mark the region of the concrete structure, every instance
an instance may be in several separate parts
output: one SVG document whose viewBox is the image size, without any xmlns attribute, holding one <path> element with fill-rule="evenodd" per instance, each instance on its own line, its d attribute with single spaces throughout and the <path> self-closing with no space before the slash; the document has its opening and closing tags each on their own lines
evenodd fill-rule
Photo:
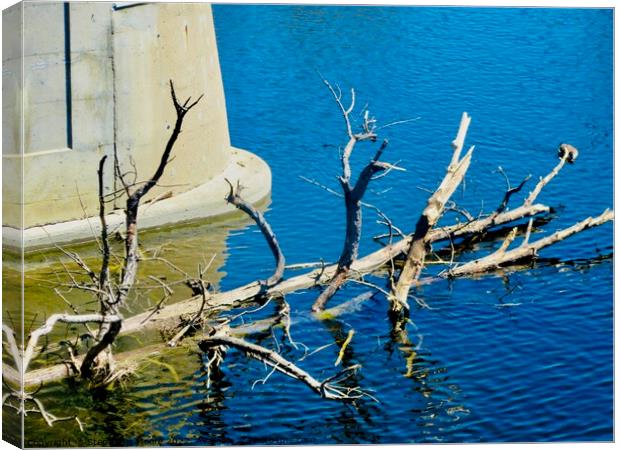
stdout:
<svg viewBox="0 0 620 450">
<path fill-rule="evenodd" d="M 224 95 L 211 10 L 208 4 L 158 3 L 47 3 L 25 2 L 3 11 L 3 233 L 5 245 L 20 247 L 22 228 L 25 248 L 43 247 L 56 243 L 89 239 L 97 232 L 98 220 L 85 219 L 98 213 L 96 172 L 99 158 L 109 155 L 105 176 L 105 189 L 109 194 L 121 188 L 111 165 L 116 157 L 124 171 L 136 170 L 138 182 L 151 175 L 158 163 L 176 116 L 171 102 L 168 81 L 172 78 L 179 98 L 206 94 L 200 104 L 189 113 L 173 153 L 174 158 L 141 213 L 140 227 L 150 227 L 222 214 L 233 210 L 224 200 L 226 189 L 224 177 L 243 182 L 247 199 L 256 202 L 270 195 L 271 177 L 268 166 L 255 155 L 230 146 Z M 122 210 L 110 216 L 111 226 L 122 225 Z M 119 199 L 115 206 L 122 209 L 124 199 Z"/>
</svg>

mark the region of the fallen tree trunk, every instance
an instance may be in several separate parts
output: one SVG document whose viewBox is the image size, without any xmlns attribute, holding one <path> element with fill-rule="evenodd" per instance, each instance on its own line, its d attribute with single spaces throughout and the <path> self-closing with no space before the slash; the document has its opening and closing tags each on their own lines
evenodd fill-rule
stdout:
<svg viewBox="0 0 620 450">
<path fill-rule="evenodd" d="M 85 356 L 76 356 L 73 360 L 51 366 L 31 370 L 25 373 L 23 380 L 24 388 L 37 386 L 57 381 L 66 378 L 75 376 L 79 374 L 78 368 Z M 126 351 L 115 355 L 117 370 L 129 369 L 136 365 L 139 361 L 158 354 L 171 348 L 164 341 L 141 348 Z M 280 319 L 279 315 L 243 324 L 228 329 L 229 336 L 241 338 L 248 335 L 262 332 L 276 325 Z M 322 314 L 333 318 L 342 315 L 352 308 L 356 308 L 364 301 L 369 299 L 371 295 L 360 297 L 323 311 Z M 3 380 L 17 385 L 21 383 L 19 371 L 3 363 Z M 185 343 L 195 344 L 206 337 L 203 336 L 188 336 L 184 338 Z M 305 317 L 295 322 L 296 325 L 313 319 Z M 12 347 L 18 355 L 17 345 Z"/>
<path fill-rule="evenodd" d="M 428 200 L 427 206 L 421 215 L 417 223 L 415 232 L 408 249 L 406 260 L 399 277 L 390 297 L 391 307 L 391 314 L 395 317 L 408 310 L 407 299 L 411 286 L 417 283 L 425 263 L 425 259 L 429 245 L 432 241 L 430 234 L 434 226 L 442 216 L 446 203 L 452 194 L 461 182 L 469 166 L 473 145 L 465 157 L 459 158 L 470 121 L 468 114 L 463 113 L 457 136 L 453 143 L 454 152 L 445 177 L 437 189 Z M 578 153 L 577 149 L 569 144 L 560 144 L 558 151 L 559 162 L 545 177 L 541 177 L 538 183 L 522 204 L 522 208 L 530 207 L 543 189 L 560 171 L 567 162 L 572 164 L 577 159 Z M 482 228 L 494 226 L 498 218 L 506 209 L 511 196 L 521 190 L 529 177 L 525 178 L 517 187 L 512 188 L 505 174 L 508 187 L 501 204 L 495 211 L 476 225 Z"/>
<path fill-rule="evenodd" d="M 163 307 L 156 315 L 146 312 L 124 320 L 121 334 L 125 334 L 159 326 L 183 314 L 195 313 L 200 307 L 202 300 L 202 296 L 196 296 L 187 300 Z M 337 264 L 332 264 L 306 273 L 283 280 L 271 287 L 263 294 L 267 297 L 272 296 L 281 296 L 298 290 L 311 288 L 327 281 L 333 276 L 337 269 Z M 372 272 L 382 267 L 392 259 L 405 252 L 409 244 L 410 236 L 395 243 L 382 248 L 364 257 L 358 259 L 352 264 L 351 271 L 355 276 Z M 240 305 L 248 300 L 252 300 L 261 293 L 261 285 L 256 281 L 231 290 L 214 294 L 208 298 L 209 306 L 231 306 Z M 476 233 L 480 233 L 488 229 L 489 225 L 487 220 L 483 218 L 466 224 L 459 224 L 448 227 L 435 229 L 429 235 L 429 241 L 434 242 L 467 236 Z M 502 225 L 522 219 L 550 212 L 550 207 L 540 204 L 536 204 L 528 207 L 522 207 L 500 214 L 494 218 L 493 226 Z"/>
<path fill-rule="evenodd" d="M 445 176 L 437 190 L 428 198 L 427 205 L 418 219 L 415 230 L 407 251 L 407 258 L 398 278 L 396 285 L 392 290 L 391 301 L 391 312 L 396 315 L 409 309 L 407 299 L 411 286 L 416 283 L 424 267 L 429 241 L 428 235 L 440 219 L 443 214 L 446 203 L 463 180 L 471 162 L 474 145 L 470 148 L 463 158 L 460 157 L 471 118 L 465 111 L 462 116 L 456 138 L 453 142 L 453 155 Z"/>
</svg>

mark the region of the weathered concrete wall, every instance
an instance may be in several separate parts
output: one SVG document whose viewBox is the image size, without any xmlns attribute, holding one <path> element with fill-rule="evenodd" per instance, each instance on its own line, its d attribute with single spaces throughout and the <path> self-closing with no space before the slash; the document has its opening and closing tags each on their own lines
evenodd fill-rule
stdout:
<svg viewBox="0 0 620 450">
<path fill-rule="evenodd" d="M 67 12 L 63 3 L 28 3 L 24 4 L 24 112 L 24 227 L 79 218 L 96 213 L 97 196 L 96 170 L 98 161 L 104 153 L 112 156 L 114 139 L 113 116 L 113 84 L 109 32 L 111 16 L 111 4 L 83 3 L 70 4 Z M 106 178 L 107 188 L 113 187 L 113 172 L 109 171 Z"/>
<path fill-rule="evenodd" d="M 155 170 L 175 119 L 168 81 L 173 79 L 178 98 L 206 94 L 201 102 L 187 117 L 173 153 L 173 159 L 150 198 L 172 197 L 209 183 L 221 190 L 217 180 L 232 163 L 224 95 L 211 9 L 209 4 L 171 3 L 143 4 L 117 8 L 111 2 L 59 3 L 24 2 L 23 7 L 23 56 L 15 38 L 6 39 L 3 54 L 3 113 L 3 160 L 4 174 L 23 170 L 23 204 L 20 184 L 4 176 L 4 224 L 18 229 L 22 224 L 13 218 L 23 206 L 23 226 L 27 228 L 82 219 L 97 214 L 98 208 L 96 172 L 99 158 L 109 155 L 104 185 L 107 192 L 119 190 L 121 183 L 114 177 L 113 164 L 115 153 L 123 171 L 137 170 L 136 181 L 145 180 Z M 270 187 L 269 169 L 262 161 L 242 151 L 255 172 L 264 174 L 264 182 Z M 11 9 L 3 15 L 4 30 L 20 35 L 20 22 Z M 171 206 L 167 223 L 172 222 L 175 208 Z M 209 216 L 209 210 L 199 214 L 192 212 L 191 217 Z M 123 200 L 119 199 L 115 206 L 122 208 Z M 259 190 L 264 198 L 264 184 Z M 20 85 L 22 69 L 24 85 Z"/>
<path fill-rule="evenodd" d="M 175 147 L 174 154 L 175 158 L 168 168 L 160 184 L 165 186 L 154 192 L 153 197 L 171 191 L 175 193 L 182 192 L 206 182 L 224 170 L 230 161 L 229 151 L 230 145 L 224 95 L 210 5 L 200 4 L 169 4 L 161 3 L 123 9 L 113 13 L 114 37 L 113 41 L 116 82 L 116 96 L 118 155 L 127 168 L 128 155 L 132 156 L 136 163 L 140 179 L 154 172 L 159 162 L 159 156 L 174 124 L 176 116 L 170 97 L 169 80 L 173 80 L 178 98 L 204 96 L 199 105 L 188 114 L 183 131 Z"/>
<path fill-rule="evenodd" d="M 2 170 L 3 208 L 3 222 L 12 224 L 18 229 L 22 226 L 23 220 L 21 204 L 22 192 L 22 139 L 22 67 L 22 35 L 23 13 L 22 4 L 17 4 L 3 11 L 3 32 L 2 46 L 3 68 L 2 99 L 2 151 L 3 159 Z"/>
<path fill-rule="evenodd" d="M 22 168 L 21 147 L 22 123 L 21 119 L 22 45 L 22 32 L 23 14 L 22 7 L 18 4 L 3 11 L 2 47 L 3 63 L 2 104 L 3 112 L 2 120 L 3 130 L 2 135 L 3 159 L 2 172 L 3 194 L 3 203 L 2 212 L 4 221 L 15 225 L 12 237 L 13 241 L 22 242 L 23 238 L 22 226 L 23 218 L 20 205 L 22 192 Z M 2 324 L 14 328 L 17 345 L 23 346 L 23 335 L 21 327 L 24 305 L 21 273 L 10 267 L 17 265 L 19 271 L 23 266 L 23 248 L 19 248 L 14 256 L 5 251 L 2 252 L 2 299 L 5 311 L 10 310 L 11 317 L 3 311 L 2 316 Z M 17 446 L 23 446 L 21 435 L 23 424 L 20 420 L 5 427 L 2 437 Z M 10 239 L 3 226 L 3 251 L 6 247 L 6 242 Z M 2 363 L 17 370 L 15 361 L 8 359 Z"/>
</svg>

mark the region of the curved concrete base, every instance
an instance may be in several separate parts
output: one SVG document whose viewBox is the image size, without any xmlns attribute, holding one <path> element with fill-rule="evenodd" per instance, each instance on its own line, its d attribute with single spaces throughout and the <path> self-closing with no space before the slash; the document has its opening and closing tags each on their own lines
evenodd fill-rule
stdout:
<svg viewBox="0 0 620 450">
<path fill-rule="evenodd" d="M 231 147 L 231 160 L 224 172 L 200 186 L 173 197 L 145 204 L 140 207 L 138 221 L 140 229 L 154 228 L 174 223 L 185 222 L 219 216 L 234 212 L 236 208 L 225 201 L 229 188 L 224 178 L 228 179 L 234 184 L 238 179 L 244 187 L 243 196 L 249 203 L 257 203 L 267 198 L 271 191 L 271 172 L 269 166 L 259 157 L 247 151 Z M 94 236 L 99 236 L 101 228 L 98 216 L 82 219 L 23 229 L 23 241 L 24 251 L 28 251 L 47 248 L 62 244 L 84 242 L 94 240 Z M 20 250 L 22 234 L 20 230 L 11 227 L 3 226 L 3 248 Z M 122 210 L 117 210 L 105 216 L 110 234 L 124 230 L 125 217 Z"/>
</svg>

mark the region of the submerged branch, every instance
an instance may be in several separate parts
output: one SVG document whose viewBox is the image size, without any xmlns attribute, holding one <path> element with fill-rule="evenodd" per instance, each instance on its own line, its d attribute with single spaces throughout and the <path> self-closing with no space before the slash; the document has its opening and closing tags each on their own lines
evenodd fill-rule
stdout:
<svg viewBox="0 0 620 450">
<path fill-rule="evenodd" d="M 445 277 L 456 277 L 476 274 L 497 269 L 503 265 L 524 260 L 530 258 L 535 258 L 539 250 L 554 244 L 582 231 L 601 225 L 614 219 L 614 214 L 612 210 L 607 210 L 597 217 L 590 217 L 583 220 L 570 227 L 558 231 L 546 237 L 540 239 L 534 242 L 529 242 L 529 231 L 526 235 L 522 243 L 516 248 L 512 250 L 507 250 L 517 234 L 513 231 L 496 252 L 484 257 L 469 262 L 459 266 L 446 272 Z M 527 230 L 531 229 L 531 223 Z"/>
<path fill-rule="evenodd" d="M 255 359 L 292 378 L 301 381 L 322 397 L 327 399 L 346 400 L 354 400 L 363 397 L 364 393 L 358 388 L 348 388 L 337 384 L 334 380 L 341 379 L 343 374 L 357 369 L 360 366 L 353 366 L 346 369 L 335 376 L 329 378 L 322 382 L 316 379 L 308 373 L 283 357 L 276 352 L 256 344 L 251 343 L 239 338 L 216 334 L 199 342 L 200 349 L 205 352 L 211 351 L 215 348 L 222 346 L 227 347 L 233 347 L 243 352 L 247 357 Z"/>
</svg>

